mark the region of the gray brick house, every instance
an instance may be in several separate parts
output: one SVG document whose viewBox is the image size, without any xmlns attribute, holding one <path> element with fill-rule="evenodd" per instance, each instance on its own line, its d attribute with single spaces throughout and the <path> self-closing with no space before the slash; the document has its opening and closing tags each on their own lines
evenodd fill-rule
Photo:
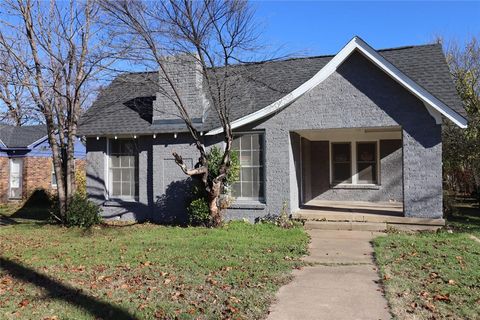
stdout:
<svg viewBox="0 0 480 320">
<path fill-rule="evenodd" d="M 243 66 L 250 76 L 238 79 L 237 87 L 238 97 L 233 103 L 230 116 L 235 133 L 235 148 L 241 155 L 241 180 L 232 187 L 237 200 L 228 210 L 228 218 L 246 218 L 251 220 L 269 214 L 278 214 L 285 202 L 292 213 L 313 208 L 366 213 L 371 209 L 381 213 L 420 218 L 442 219 L 442 153 L 441 126 L 444 121 L 450 121 L 463 129 L 467 124 L 462 104 L 457 95 L 440 45 L 425 45 L 379 50 L 375 50 L 356 36 L 337 55 L 293 59 Z M 104 216 L 126 219 L 162 221 L 181 220 L 185 214 L 186 195 L 190 182 L 173 160 L 172 151 L 178 151 L 191 166 L 198 156 L 185 127 L 177 120 L 157 111 L 168 107 L 169 102 L 157 92 L 159 77 L 157 72 L 123 74 L 102 91 L 97 100 L 81 119 L 79 134 L 87 138 L 87 186 L 90 197 L 102 205 Z M 202 91 L 202 79 L 194 72 L 179 68 L 178 76 L 183 92 L 194 107 L 194 122 L 203 133 L 207 146 L 221 145 L 221 129 L 213 112 L 209 112 L 208 101 Z"/>
</svg>

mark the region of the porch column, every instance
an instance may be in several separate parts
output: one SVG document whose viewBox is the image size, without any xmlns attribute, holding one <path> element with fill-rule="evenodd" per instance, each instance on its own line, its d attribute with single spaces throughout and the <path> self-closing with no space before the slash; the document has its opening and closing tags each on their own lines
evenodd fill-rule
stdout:
<svg viewBox="0 0 480 320">
<path fill-rule="evenodd" d="M 422 128 L 417 127 L 412 130 L 407 129 L 403 129 L 403 158 L 404 212 L 406 217 L 439 218 L 443 217 L 442 208 L 442 158 L 441 125 L 428 126 L 424 125 Z"/>
</svg>

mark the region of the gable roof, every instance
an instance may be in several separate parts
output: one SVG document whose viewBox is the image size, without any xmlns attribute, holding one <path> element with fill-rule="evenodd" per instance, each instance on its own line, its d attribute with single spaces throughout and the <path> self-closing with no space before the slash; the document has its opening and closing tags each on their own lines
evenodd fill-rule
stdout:
<svg viewBox="0 0 480 320">
<path fill-rule="evenodd" d="M 40 142 L 47 137 L 47 130 L 46 125 L 17 126 L 5 125 L 0 125 L 0 140 L 2 144 L 0 144 L 1 148 L 9 149 L 10 148 L 26 149 L 30 147 L 37 142 Z"/>
<path fill-rule="evenodd" d="M 251 114 L 262 115 L 266 110 L 275 109 L 272 105 L 284 107 L 284 102 L 290 100 L 293 92 L 303 86 L 302 90 L 296 91 L 301 95 L 306 83 L 310 86 L 320 79 L 318 75 L 313 82 L 312 79 L 323 70 L 322 77 L 327 73 L 325 67 L 330 63 L 329 68 L 344 61 L 337 56 L 322 56 L 292 59 L 260 63 L 255 63 L 239 66 L 239 78 L 235 85 L 237 99 L 233 100 L 229 113 L 232 124 L 244 123 L 245 119 L 254 119 Z M 356 36 L 340 52 L 346 53 L 350 50 L 360 50 L 360 43 L 365 51 L 388 67 L 387 70 L 394 70 L 403 75 L 403 79 L 408 78 L 417 85 L 416 91 L 430 102 L 434 101 L 436 106 L 453 113 L 444 112 L 463 125 L 465 114 L 462 103 L 457 94 L 440 45 L 436 44 L 386 49 L 375 51 Z M 142 113 L 146 113 L 127 106 L 127 102 L 140 97 L 155 97 L 156 91 L 157 72 L 148 73 L 132 73 L 119 76 L 104 90 L 97 100 L 81 119 L 79 130 L 79 135 L 134 134 L 161 133 L 161 129 L 155 128 Z M 218 132 L 218 119 L 211 110 L 200 129 L 212 133 Z M 186 131 L 179 128 L 176 132 Z M 175 132 L 172 128 L 166 132 Z"/>
</svg>

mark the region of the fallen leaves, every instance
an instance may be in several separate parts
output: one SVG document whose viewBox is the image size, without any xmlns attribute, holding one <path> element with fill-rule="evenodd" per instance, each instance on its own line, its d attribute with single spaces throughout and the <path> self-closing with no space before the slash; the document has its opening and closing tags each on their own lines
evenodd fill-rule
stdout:
<svg viewBox="0 0 480 320">
<path fill-rule="evenodd" d="M 17 305 L 21 308 L 26 307 L 30 302 L 28 299 L 24 299 Z"/>
</svg>

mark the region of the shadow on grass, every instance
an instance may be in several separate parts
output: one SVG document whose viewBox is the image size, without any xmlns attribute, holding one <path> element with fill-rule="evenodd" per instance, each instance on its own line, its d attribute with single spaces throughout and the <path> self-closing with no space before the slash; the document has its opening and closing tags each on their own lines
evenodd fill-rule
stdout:
<svg viewBox="0 0 480 320">
<path fill-rule="evenodd" d="M 451 215 L 447 218 L 448 224 L 455 229 L 465 232 L 480 232 L 480 209 L 478 204 L 463 201 L 456 204 L 456 212 Z"/>
<path fill-rule="evenodd" d="M 48 221 L 50 217 L 50 211 L 52 203 L 50 197 L 45 190 L 41 189 L 36 189 L 32 194 L 18 210 L 13 213 L 10 217 L 12 218 L 31 219 L 33 220 Z"/>
<path fill-rule="evenodd" d="M 62 300 L 70 304 L 81 308 L 96 318 L 109 319 L 137 319 L 126 310 L 118 306 L 113 305 L 107 302 L 102 301 L 83 293 L 77 289 L 73 288 L 39 273 L 34 270 L 0 256 L 0 269 L 2 269 L 13 277 L 33 284 L 48 291 L 50 297 L 58 300 Z"/>
</svg>

